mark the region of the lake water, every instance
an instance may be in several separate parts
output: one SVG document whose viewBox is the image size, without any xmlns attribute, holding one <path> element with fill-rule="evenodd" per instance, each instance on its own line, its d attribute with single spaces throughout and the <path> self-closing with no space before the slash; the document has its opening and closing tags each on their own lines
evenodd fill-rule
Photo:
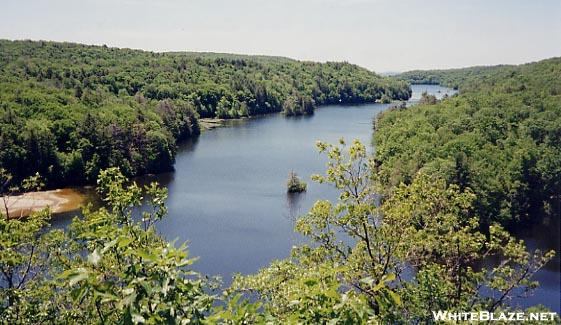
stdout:
<svg viewBox="0 0 561 325">
<path fill-rule="evenodd" d="M 389 107 L 389 103 L 351 106 L 327 106 L 318 108 L 313 116 L 290 118 L 277 114 L 230 122 L 227 127 L 213 129 L 203 133 L 196 141 L 183 144 L 176 159 L 175 172 L 151 177 L 169 188 L 169 216 L 158 225 L 160 231 L 169 239 L 189 240 L 189 247 L 192 255 L 201 257 L 194 268 L 206 274 L 222 274 L 226 281 L 232 273 L 250 274 L 267 265 L 273 260 L 287 257 L 293 245 L 301 243 L 303 239 L 293 231 L 295 218 L 306 213 L 317 199 L 337 200 L 338 192 L 328 185 L 311 182 L 310 175 L 324 172 L 326 160 L 314 147 L 317 140 L 335 143 L 342 137 L 349 141 L 357 139 L 370 146 L 372 135 L 372 120 L 380 112 Z M 286 194 L 286 178 L 292 169 L 307 182 L 308 188 L 305 193 L 294 195 Z M 414 87 L 413 101 L 417 101 L 422 91 L 426 90 L 440 97 L 454 90 L 435 86 Z"/>
<path fill-rule="evenodd" d="M 170 215 L 158 224 L 159 231 L 169 240 L 188 241 L 191 255 L 200 257 L 193 268 L 208 275 L 222 275 L 227 284 L 233 273 L 251 274 L 268 265 L 273 260 L 287 257 L 292 247 L 305 240 L 293 231 L 295 218 L 307 212 L 317 199 L 337 200 L 338 192 L 329 186 L 317 184 L 310 180 L 311 174 L 324 172 L 326 160 L 315 150 L 315 142 L 319 140 L 335 143 L 341 136 L 347 140 L 358 139 L 367 144 L 371 144 L 372 132 L 372 119 L 380 112 L 387 108 L 390 104 L 371 104 L 356 106 L 327 106 L 318 108 L 312 117 L 287 118 L 279 114 L 228 122 L 228 126 L 206 131 L 197 140 L 182 144 L 176 159 L 175 172 L 142 178 L 144 182 L 154 180 L 169 188 L 168 208 Z M 537 279 L 543 284 L 533 297 L 515 301 L 523 305 L 542 303 L 559 313 L 559 254 L 557 259 L 537 274 Z M 548 235 L 544 236 L 538 227 L 519 232 L 531 248 L 559 248 L 559 223 L 555 234 L 555 227 L 550 225 Z M 288 174 L 292 169 L 308 183 L 308 191 L 298 195 L 287 195 L 285 185 Z M 440 98 L 446 93 L 453 94 L 454 90 L 432 85 L 413 85 L 412 103 L 418 101 L 422 92 L 426 91 Z"/>
</svg>

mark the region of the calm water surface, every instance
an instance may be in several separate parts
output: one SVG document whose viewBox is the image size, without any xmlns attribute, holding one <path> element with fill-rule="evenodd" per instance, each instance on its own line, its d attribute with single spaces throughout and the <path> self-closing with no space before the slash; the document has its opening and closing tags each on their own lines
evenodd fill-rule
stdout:
<svg viewBox="0 0 561 325">
<path fill-rule="evenodd" d="M 347 140 L 358 139 L 367 144 L 371 144 L 372 132 L 372 119 L 380 112 L 387 108 L 389 104 L 372 104 L 356 106 L 328 106 L 317 109 L 311 117 L 289 118 L 279 115 L 272 115 L 239 121 L 231 121 L 228 126 L 204 132 L 197 140 L 183 144 L 176 158 L 175 172 L 148 177 L 144 177 L 143 181 L 155 180 L 168 187 L 169 192 L 168 205 L 170 215 L 158 224 L 159 231 L 169 240 L 188 241 L 191 255 L 201 257 L 195 264 L 195 269 L 208 275 L 222 275 L 227 284 L 233 273 L 251 274 L 268 265 L 273 260 L 287 257 L 293 245 L 301 243 L 304 239 L 293 231 L 295 218 L 307 212 L 317 199 L 337 200 L 337 191 L 327 185 L 316 184 L 309 179 L 311 174 L 324 172 L 326 160 L 315 150 L 315 142 L 319 140 L 335 143 L 341 136 Z M 559 254 L 556 259 L 536 276 L 543 285 L 532 298 L 515 301 L 523 306 L 541 303 L 559 312 Z M 519 231 L 519 236 L 527 241 L 529 248 L 559 248 L 559 227 L 558 223 Z M 285 184 L 289 170 L 293 170 L 308 182 L 308 191 L 299 195 L 287 196 Z M 413 87 L 412 103 L 418 101 L 422 92 L 426 91 L 440 98 L 446 93 L 453 94 L 453 90 L 437 86 L 421 85 Z"/>
<path fill-rule="evenodd" d="M 318 199 L 337 200 L 338 192 L 328 185 L 311 182 L 310 175 L 324 172 L 326 160 L 315 148 L 315 142 L 319 140 L 335 143 L 342 137 L 349 141 L 357 138 L 369 146 L 372 136 L 372 119 L 380 112 L 387 108 L 390 104 L 372 104 L 355 106 L 327 106 L 317 109 L 314 115 L 309 117 L 287 118 L 279 114 L 231 122 L 229 126 L 204 132 L 196 141 L 183 145 L 176 159 L 175 172 L 153 177 L 169 189 L 169 216 L 159 224 L 159 230 L 169 239 L 189 240 L 189 247 L 192 255 L 201 257 L 195 267 L 205 274 L 222 274 L 226 279 L 235 272 L 248 274 L 268 265 L 273 260 L 287 257 L 293 245 L 300 243 L 304 240 L 293 231 L 295 218 L 307 212 Z M 287 195 L 285 184 L 289 170 L 295 170 L 308 184 L 307 192 L 297 195 Z M 418 100 L 422 91 L 426 90 L 440 97 L 453 90 L 436 86 L 415 86 L 412 102 Z"/>
</svg>

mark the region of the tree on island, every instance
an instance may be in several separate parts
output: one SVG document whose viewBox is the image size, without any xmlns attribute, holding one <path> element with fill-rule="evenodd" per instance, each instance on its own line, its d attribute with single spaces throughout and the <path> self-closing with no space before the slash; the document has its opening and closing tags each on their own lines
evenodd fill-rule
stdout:
<svg viewBox="0 0 561 325">
<path fill-rule="evenodd" d="M 419 102 L 419 104 L 432 105 L 436 104 L 438 101 L 435 95 L 429 94 L 425 91 L 424 91 L 421 96 L 421 98 Z"/>
<path fill-rule="evenodd" d="M 307 187 L 307 184 L 299 178 L 297 174 L 293 171 L 290 171 L 288 176 L 287 187 L 287 192 L 290 193 L 298 193 L 306 191 Z"/>
</svg>

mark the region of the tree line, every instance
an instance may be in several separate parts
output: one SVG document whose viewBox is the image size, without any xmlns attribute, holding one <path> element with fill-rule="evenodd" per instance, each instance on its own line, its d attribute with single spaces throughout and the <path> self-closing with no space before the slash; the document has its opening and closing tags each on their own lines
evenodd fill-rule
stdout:
<svg viewBox="0 0 561 325">
<path fill-rule="evenodd" d="M 459 86 L 459 95 L 436 103 L 434 101 L 406 109 L 393 109 L 382 113 L 375 121 L 376 160 L 383 182 L 390 189 L 402 182 L 411 183 L 416 173 L 421 171 L 444 178 L 449 183 L 473 190 L 477 196 L 476 205 L 478 213 L 484 223 L 499 221 L 506 225 L 527 221 L 544 215 L 559 218 L 561 193 L 561 58 L 554 58 L 533 63 L 516 66 L 479 67 L 454 70 L 443 70 L 405 73 L 399 76 L 412 82 L 424 82 L 428 79 L 448 86 L 455 85 Z"/>
<path fill-rule="evenodd" d="M 49 187 L 94 182 L 100 170 L 113 166 L 119 166 L 125 175 L 130 176 L 172 170 L 178 141 L 200 134 L 199 118 L 236 118 L 283 111 L 287 115 L 312 114 L 316 105 L 374 102 L 382 98 L 407 99 L 410 95 L 410 89 L 406 82 L 388 79 L 352 64 L 333 62 L 324 63 L 302 62 L 285 58 L 204 53 L 158 53 L 135 50 L 42 41 L 0 41 L 0 167 L 8 170 L 17 181 L 39 172 Z"/>
</svg>

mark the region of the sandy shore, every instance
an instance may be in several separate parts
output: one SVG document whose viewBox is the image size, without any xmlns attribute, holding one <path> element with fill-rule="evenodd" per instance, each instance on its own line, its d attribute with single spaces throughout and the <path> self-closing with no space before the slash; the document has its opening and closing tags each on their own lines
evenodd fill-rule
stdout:
<svg viewBox="0 0 561 325">
<path fill-rule="evenodd" d="M 203 118 L 199 119 L 199 126 L 200 124 L 202 130 L 207 130 L 222 126 L 225 120 L 224 119 L 214 118 Z"/>
<path fill-rule="evenodd" d="M 27 216 L 34 212 L 40 211 L 47 207 L 49 207 L 53 213 L 59 213 L 71 211 L 79 209 L 85 201 L 86 199 L 85 195 L 74 189 L 67 188 L 65 189 L 61 189 L 46 191 L 42 191 L 26 193 L 21 195 L 4 197 L 0 197 L 1 212 L 2 216 L 6 214 L 4 203 L 4 201 L 7 205 L 10 218 L 19 218 Z"/>
</svg>

